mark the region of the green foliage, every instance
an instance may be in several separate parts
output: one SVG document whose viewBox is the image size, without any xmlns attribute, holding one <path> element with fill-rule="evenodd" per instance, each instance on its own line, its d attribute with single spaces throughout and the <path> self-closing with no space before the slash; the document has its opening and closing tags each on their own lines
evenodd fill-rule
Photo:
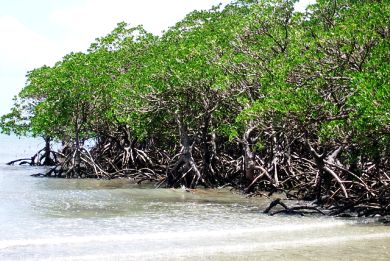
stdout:
<svg viewBox="0 0 390 261">
<path fill-rule="evenodd" d="M 10 113 L 3 116 L 0 123 L 3 133 L 43 135 L 66 141 L 107 135 L 113 137 L 119 126 L 127 126 L 135 137 L 142 140 L 154 137 L 167 141 L 176 141 L 179 124 L 186 125 L 192 137 L 198 140 L 204 127 L 208 133 L 217 133 L 231 141 L 242 136 L 249 125 L 254 125 L 261 133 L 273 129 L 283 129 L 292 137 L 309 134 L 322 145 L 341 143 L 364 147 L 368 153 L 378 146 L 383 149 L 388 146 L 390 129 L 389 42 L 389 26 L 390 8 L 387 1 L 331 1 L 319 0 L 304 14 L 295 12 L 293 8 L 295 1 L 270 0 L 232 2 L 224 8 L 218 6 L 206 11 L 194 11 L 165 32 L 162 37 L 152 35 L 139 26 L 132 28 L 122 22 L 107 36 L 97 39 L 85 53 L 70 53 L 52 67 L 45 66 L 33 70 L 27 74 L 27 84 L 18 96 Z M 256 146 L 261 151 L 265 145 L 259 142 Z"/>
<path fill-rule="evenodd" d="M 19 136 L 26 136 L 29 134 L 30 128 L 28 110 L 19 100 L 18 101 L 16 96 L 14 99 L 14 105 L 9 113 L 4 115 L 0 118 L 0 131 L 5 134 L 9 135 L 11 134 L 15 134 Z"/>
</svg>

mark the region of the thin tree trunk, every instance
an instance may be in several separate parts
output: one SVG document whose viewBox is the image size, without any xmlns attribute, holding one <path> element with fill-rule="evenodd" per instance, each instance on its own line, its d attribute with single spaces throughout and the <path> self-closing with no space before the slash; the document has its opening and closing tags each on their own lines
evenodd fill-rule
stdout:
<svg viewBox="0 0 390 261">
<path fill-rule="evenodd" d="M 245 177 L 246 183 L 250 184 L 253 181 L 254 177 L 255 165 L 254 154 L 251 149 L 251 137 L 250 137 L 255 128 L 256 127 L 250 126 L 246 131 L 244 134 L 243 140 L 244 152 L 244 167 Z"/>
<path fill-rule="evenodd" d="M 202 142 L 203 148 L 202 146 L 203 152 L 203 175 L 209 180 L 210 180 L 212 172 L 211 164 L 212 152 L 210 149 L 210 136 L 209 131 L 211 123 L 211 117 L 210 113 L 206 113 L 204 117 L 203 123 L 202 134 Z"/>
<path fill-rule="evenodd" d="M 79 129 L 78 120 L 76 120 L 75 129 L 75 145 L 74 164 L 74 175 L 78 177 L 82 176 L 81 175 L 80 170 L 81 170 L 80 166 L 81 164 L 80 145 L 80 136 Z"/>
</svg>

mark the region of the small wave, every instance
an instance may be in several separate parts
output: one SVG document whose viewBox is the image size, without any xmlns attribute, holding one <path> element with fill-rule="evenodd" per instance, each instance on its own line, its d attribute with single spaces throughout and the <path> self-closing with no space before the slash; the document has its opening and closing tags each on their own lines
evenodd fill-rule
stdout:
<svg viewBox="0 0 390 261">
<path fill-rule="evenodd" d="M 56 256 L 54 259 L 61 261 L 84 260 L 84 261 L 91 260 L 135 260 L 139 259 L 146 260 L 163 260 L 177 258 L 181 260 L 186 257 L 202 257 L 220 255 L 221 253 L 225 255 L 237 253 L 236 254 L 260 251 L 271 251 L 321 245 L 335 245 L 344 242 L 375 240 L 390 238 L 390 233 L 375 233 L 373 234 L 365 234 L 357 236 L 356 235 L 340 236 L 329 237 L 279 241 L 271 242 L 237 244 L 233 243 L 221 245 L 214 245 L 199 247 L 190 246 L 185 248 L 176 248 L 153 251 L 154 250 L 123 253 L 119 253 L 83 255 L 60 257 Z M 26 261 L 40 260 L 42 261 L 53 260 L 53 256 L 49 258 L 26 259 Z"/>
<path fill-rule="evenodd" d="M 347 225 L 347 222 L 341 221 L 334 221 L 333 222 L 306 224 L 294 224 L 288 225 L 284 224 L 265 227 L 245 228 L 226 230 L 209 230 L 169 232 L 162 232 L 138 234 L 126 234 L 79 236 L 58 237 L 46 238 L 28 239 L 14 240 L 4 240 L 0 241 L 0 249 L 25 246 L 55 245 L 64 244 L 77 244 L 93 242 L 109 242 L 113 241 L 120 242 L 129 242 L 143 240 L 173 240 L 188 239 L 189 237 L 193 240 L 205 238 L 212 238 L 216 239 L 220 238 L 235 237 L 243 235 L 247 236 L 253 234 L 268 233 L 281 231 L 285 232 L 304 231 L 316 229 L 325 229 L 334 227 Z"/>
</svg>

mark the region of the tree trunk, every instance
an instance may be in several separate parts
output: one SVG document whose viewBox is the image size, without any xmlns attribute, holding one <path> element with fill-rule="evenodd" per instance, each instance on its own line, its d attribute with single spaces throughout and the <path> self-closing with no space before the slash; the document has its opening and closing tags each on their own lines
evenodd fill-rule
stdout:
<svg viewBox="0 0 390 261">
<path fill-rule="evenodd" d="M 172 170 L 168 171 L 167 180 L 167 185 L 170 187 L 175 187 L 179 183 L 184 186 L 189 188 L 193 188 L 197 185 L 200 179 L 205 185 L 205 182 L 200 172 L 197 167 L 192 155 L 192 150 L 193 144 L 190 139 L 188 133 L 188 129 L 185 123 L 178 119 L 177 120 L 179 127 L 179 131 L 181 147 L 180 155 L 179 159 L 175 164 Z"/>
<path fill-rule="evenodd" d="M 46 166 L 51 166 L 55 165 L 55 163 L 53 159 L 52 159 L 50 155 L 51 155 L 51 145 L 50 147 L 51 138 L 49 136 L 45 136 L 44 138 L 45 142 L 44 155 L 44 160 L 43 165 Z"/>
<path fill-rule="evenodd" d="M 322 192 L 322 186 L 325 173 L 324 169 L 325 165 L 324 158 L 325 160 L 326 153 L 324 152 L 320 154 L 313 148 L 308 140 L 306 140 L 306 142 L 309 148 L 311 156 L 314 158 L 316 165 L 318 169 L 318 174 L 316 182 L 316 200 L 318 204 L 322 204 L 322 196 L 321 198 Z"/>
</svg>

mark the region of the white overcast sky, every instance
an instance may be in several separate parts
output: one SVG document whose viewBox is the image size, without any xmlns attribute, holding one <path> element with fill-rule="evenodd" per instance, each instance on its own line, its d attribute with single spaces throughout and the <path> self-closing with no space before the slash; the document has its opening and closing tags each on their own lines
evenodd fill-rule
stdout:
<svg viewBox="0 0 390 261">
<path fill-rule="evenodd" d="M 18 93 L 24 85 L 27 71 L 46 65 L 51 66 L 66 54 L 72 51 L 85 51 L 96 38 L 107 34 L 114 29 L 118 22 L 124 21 L 134 26 L 141 24 L 150 32 L 157 34 L 173 25 L 187 14 L 193 10 L 208 9 L 219 3 L 228 4 L 231 0 L 87 0 L 0 0 L 0 115 L 8 112 L 12 104 L 12 97 Z M 302 11 L 308 3 L 315 0 L 302 0 L 296 7 Z"/>
</svg>

